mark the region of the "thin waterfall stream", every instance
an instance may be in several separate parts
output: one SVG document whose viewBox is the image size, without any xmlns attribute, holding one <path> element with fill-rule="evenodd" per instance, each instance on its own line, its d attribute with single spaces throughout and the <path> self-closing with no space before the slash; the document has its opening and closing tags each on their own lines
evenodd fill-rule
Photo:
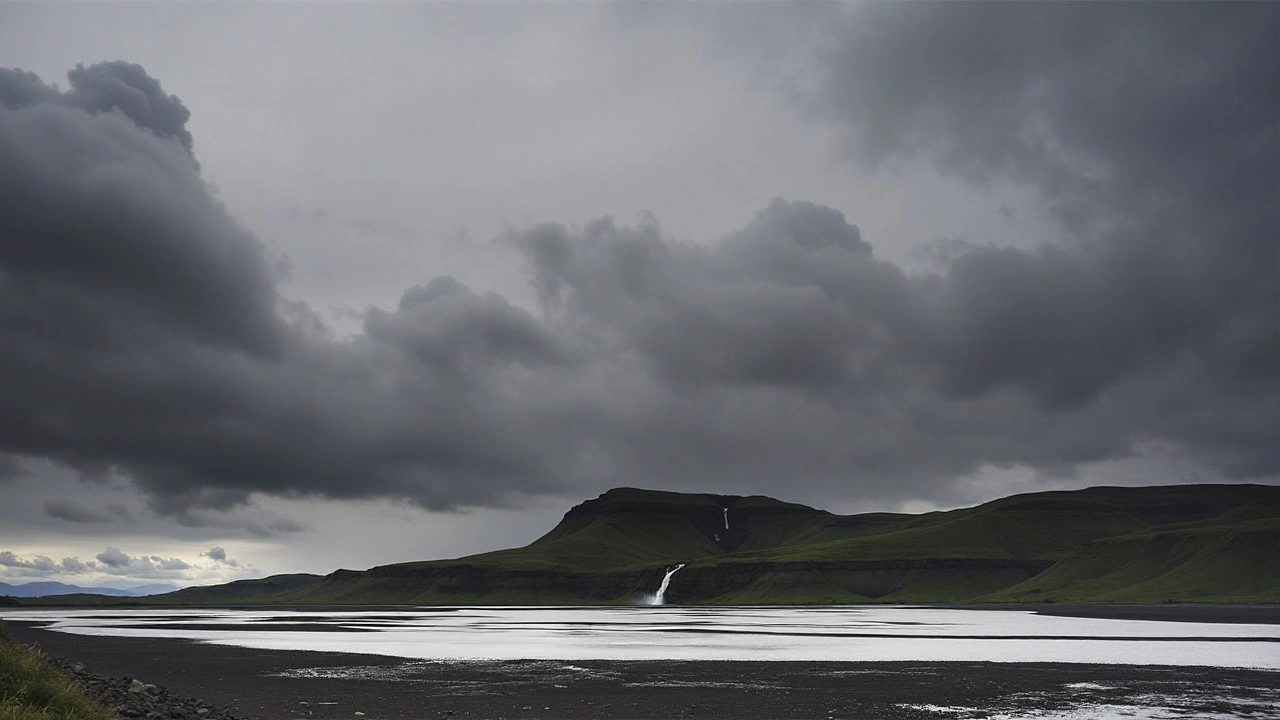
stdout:
<svg viewBox="0 0 1280 720">
<path fill-rule="evenodd" d="M 668 589 L 672 578 L 676 572 L 686 566 L 682 562 L 666 572 L 657 591 L 652 600 L 652 605 L 663 605 L 665 602 L 665 594 Z"/>
</svg>

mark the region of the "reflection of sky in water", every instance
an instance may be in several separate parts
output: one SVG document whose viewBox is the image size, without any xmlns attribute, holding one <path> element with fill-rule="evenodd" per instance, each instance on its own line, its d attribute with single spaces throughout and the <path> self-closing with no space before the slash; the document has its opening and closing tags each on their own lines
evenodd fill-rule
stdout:
<svg viewBox="0 0 1280 720">
<path fill-rule="evenodd" d="M 1166 622 L 1044 616 L 1025 611 L 969 610 L 899 607 L 744 608 L 612 607 L 475 607 L 385 611 L 207 610 L 4 610 L 4 619 L 46 621 L 56 630 L 75 634 L 186 639 L 254 648 L 347 652 L 433 660 L 681 660 L 1053 662 L 1241 667 L 1280 670 L 1280 625 Z"/>
</svg>

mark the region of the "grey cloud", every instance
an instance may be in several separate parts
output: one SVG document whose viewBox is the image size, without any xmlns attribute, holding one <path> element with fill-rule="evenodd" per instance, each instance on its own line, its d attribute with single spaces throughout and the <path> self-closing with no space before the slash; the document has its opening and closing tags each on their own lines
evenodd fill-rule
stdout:
<svg viewBox="0 0 1280 720">
<path fill-rule="evenodd" d="M 920 244 L 913 248 L 912 253 L 913 259 L 922 260 L 935 271 L 945 271 L 963 256 L 985 249 L 982 245 L 957 237 L 939 238 Z"/>
<path fill-rule="evenodd" d="M 349 342 L 334 342 L 317 316 L 303 306 L 280 302 L 262 247 L 213 199 L 183 146 L 165 138 L 184 115 L 171 107 L 168 114 L 100 112 L 100 103 L 81 107 L 53 89 L 33 98 L 28 75 L 10 73 L 0 77 L 27 104 L 0 112 L 0 368 L 11 381 L 0 392 L 0 450 L 51 458 L 101 475 L 109 470 L 131 478 L 148 496 L 151 509 L 192 525 L 236 526 L 256 534 L 295 531 L 301 527 L 289 519 L 234 516 L 255 491 L 332 497 L 391 496 L 446 508 L 460 502 L 488 502 L 526 481 L 531 490 L 550 485 L 536 440 L 521 437 L 520 419 L 507 418 L 514 388 L 533 369 L 565 363 L 560 348 L 534 317 L 495 295 L 478 295 L 444 278 L 407 292 L 400 309 L 367 313 L 363 335 Z M 153 110 L 169 101 L 128 72 Z M 77 76 L 125 92 L 110 79 L 119 67 Z"/>
<path fill-rule="evenodd" d="M 141 558 L 149 567 L 156 568 L 160 570 L 183 570 L 190 569 L 190 565 L 184 561 L 178 558 L 163 558 L 155 555 Z"/>
<path fill-rule="evenodd" d="M 115 547 L 108 547 L 94 557 L 102 564 L 101 570 L 111 574 L 123 574 L 142 577 L 180 577 L 177 573 L 192 568 L 188 563 L 178 558 L 166 558 L 156 555 L 131 556 Z"/>
<path fill-rule="evenodd" d="M 33 556 L 28 560 L 17 556 L 12 551 L 0 551 L 0 566 L 48 574 L 57 572 L 57 565 L 51 558 L 39 555 Z"/>
<path fill-rule="evenodd" d="M 905 277 L 895 267 L 874 260 L 871 248 L 838 211 L 814 205 L 777 200 L 757 215 L 752 223 L 712 249 L 669 242 L 651 218 L 636 228 L 621 228 L 608 219 L 590 223 L 579 234 L 557 225 L 540 226 L 514 239 L 527 258 L 542 299 L 569 315 L 568 323 L 586 335 L 639 354 L 665 382 L 686 387 L 706 384 L 822 388 L 843 382 L 859 370 L 852 355 L 859 340 L 874 343 L 878 312 L 891 318 L 908 298 Z"/>
<path fill-rule="evenodd" d="M 48 86 L 35 74 L 18 69 L 0 68 L 0 106 L 10 110 L 29 106 L 39 102 L 46 101 L 57 96 L 56 91 Z"/>
<path fill-rule="evenodd" d="M 202 554 L 212 560 L 219 565 L 223 565 L 229 568 L 241 568 L 241 563 L 234 559 L 228 557 L 225 549 L 220 546 L 214 546 L 208 551 Z"/>
<path fill-rule="evenodd" d="M 452 376 L 498 363 L 515 363 L 531 366 L 560 361 L 554 341 L 530 314 L 514 306 L 493 292 L 481 297 L 451 277 L 436 277 L 426 284 L 406 290 L 399 301 L 398 313 L 389 313 L 372 307 L 366 315 L 364 329 L 369 339 L 400 349 L 415 360 L 435 371 Z"/>
<path fill-rule="evenodd" d="M 149 129 L 160 137 L 176 139 L 187 151 L 192 151 L 193 139 L 186 126 L 191 114 L 177 97 L 164 92 L 159 82 L 150 76 L 141 65 L 124 62 L 107 62 L 90 66 L 78 65 L 67 73 L 71 87 L 64 100 L 75 106 L 94 113 L 117 111 L 122 113 L 138 126 Z"/>
<path fill-rule="evenodd" d="M 59 102 L 61 95 L 52 100 L 6 110 L 0 118 L 0 187 L 3 191 L 2 226 L 7 240 L 0 245 L 0 262 L 4 262 L 7 323 L 21 323 L 36 302 L 59 319 L 58 332 L 79 331 L 89 345 L 106 345 L 113 335 L 126 333 L 187 334 L 193 339 L 242 352 L 266 353 L 279 332 L 274 285 L 260 245 L 235 223 L 210 195 L 185 151 L 117 113 L 93 113 Z M 52 329 L 41 339 L 50 343 L 59 339 Z M 39 352 L 35 337 L 24 351 Z"/>
<path fill-rule="evenodd" d="M 1014 250 L 989 252 L 1015 265 L 985 296 L 966 276 L 965 264 L 988 254 L 964 254 L 949 274 L 910 278 L 890 264 L 877 261 L 854 227 L 829 208 L 775 201 L 744 228 L 713 247 L 692 247 L 665 240 L 651 223 L 633 229 L 599 221 L 579 230 L 542 225 L 516 237 L 556 323 L 596 342 L 583 378 L 601 377 L 614 402 L 592 397 L 574 409 L 588 439 L 575 456 L 592 458 L 582 470 L 641 484 L 653 477 L 675 487 L 765 488 L 785 477 L 792 488 L 841 487 L 847 492 L 879 492 L 888 478 L 896 480 L 895 493 L 943 492 L 936 480 L 969 473 L 986 463 L 1068 470 L 1077 464 L 1127 456 L 1151 437 L 1177 440 L 1227 474 L 1274 473 L 1265 460 L 1266 401 L 1245 403 L 1248 415 L 1213 414 L 1223 425 L 1212 442 L 1193 443 L 1166 420 L 1171 397 L 1209 409 L 1211 391 L 1185 389 L 1172 397 L 1168 382 L 1182 371 L 1176 361 L 1109 388 L 1106 398 L 1063 405 L 1041 395 L 1031 383 L 957 389 L 954 367 L 971 360 L 955 337 L 983 329 L 961 326 L 964 318 L 1021 323 L 1038 310 L 1063 313 L 1059 324 L 1070 323 L 1070 304 L 1058 308 L 1043 298 L 1052 287 L 1071 289 L 1073 280 L 1026 272 L 1038 258 Z M 1089 377 L 1093 360 L 1085 347 L 1026 347 L 1009 342 L 1002 352 L 1040 352 L 1044 372 Z M 815 227 L 825 242 L 808 241 L 804 229 Z M 1028 298 L 1003 304 L 1004 296 L 1021 294 Z"/>
<path fill-rule="evenodd" d="M 96 565 L 92 562 L 86 563 L 74 557 L 66 557 L 60 562 L 62 572 L 72 574 L 82 574 L 96 570 Z"/>
<path fill-rule="evenodd" d="M 1280 468 L 1280 455 L 1243 437 L 1279 433 L 1275 411 L 1280 365 L 1276 269 L 1280 264 L 1280 211 L 1274 201 L 1280 182 L 1280 67 L 1272 59 L 1280 9 L 1271 4 L 880 3 L 857 6 L 845 22 L 831 23 L 831 47 L 811 102 L 831 120 L 847 124 L 860 158 L 874 165 L 918 154 L 969 180 L 1007 177 L 1035 186 L 1056 209 L 1070 241 L 1028 252 L 978 247 L 955 260 L 937 297 L 938 353 L 943 384 L 955 395 L 968 398 L 1012 387 L 1035 398 L 1050 412 L 1082 407 L 1163 378 L 1169 398 L 1191 397 L 1218 407 L 1230 430 L 1214 431 L 1151 418 L 1172 439 L 1199 452 L 1253 457 L 1242 465 L 1270 474 Z"/>
<path fill-rule="evenodd" d="M 55 498 L 45 501 L 44 510 L 49 517 L 75 523 L 103 523 L 112 521 L 113 517 L 109 511 L 87 508 L 71 500 L 64 498 Z"/>
<path fill-rule="evenodd" d="M 100 509 L 86 507 L 72 500 L 65 498 L 53 498 L 44 503 L 44 511 L 49 517 L 75 523 L 106 523 L 118 521 L 133 522 L 133 516 L 127 508 L 118 504 L 110 504 Z"/>
<path fill-rule="evenodd" d="M 300 532 L 309 529 L 307 525 L 285 515 L 261 510 L 253 506 L 245 489 L 222 489 L 169 487 L 161 494 L 155 494 L 150 499 L 150 507 L 162 515 L 169 517 L 181 525 L 190 528 L 217 528 L 221 530 L 243 530 L 258 537 L 268 537 L 286 533 Z"/>
<path fill-rule="evenodd" d="M 27 472 L 21 461 L 16 457 L 4 453 L 0 453 L 0 484 L 6 484 L 24 476 Z"/>
<path fill-rule="evenodd" d="M 117 548 L 109 547 L 96 555 L 96 559 L 107 566 L 115 568 L 126 567 L 131 564 L 132 558 Z"/>
</svg>

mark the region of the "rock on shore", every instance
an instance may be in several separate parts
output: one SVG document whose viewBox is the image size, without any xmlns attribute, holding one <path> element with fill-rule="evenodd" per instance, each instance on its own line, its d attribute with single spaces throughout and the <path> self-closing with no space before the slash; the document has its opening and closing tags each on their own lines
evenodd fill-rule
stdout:
<svg viewBox="0 0 1280 720">
<path fill-rule="evenodd" d="M 175 696 L 164 688 L 129 677 L 113 678 L 90 673 L 83 665 L 58 659 L 50 659 L 59 669 L 76 680 L 86 694 L 101 703 L 120 717 L 129 719 L 138 718 L 149 720 L 242 720 L 224 707 L 219 707 L 205 701 Z"/>
</svg>

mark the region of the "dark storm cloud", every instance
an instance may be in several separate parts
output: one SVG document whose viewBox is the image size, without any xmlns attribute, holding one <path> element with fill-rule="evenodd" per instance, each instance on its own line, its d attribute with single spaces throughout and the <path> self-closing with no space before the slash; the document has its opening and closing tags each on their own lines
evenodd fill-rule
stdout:
<svg viewBox="0 0 1280 720">
<path fill-rule="evenodd" d="M 907 277 L 894 265 L 877 260 L 856 228 L 830 208 L 776 200 L 743 229 L 711 247 L 688 246 L 665 239 L 651 221 L 632 228 L 601 221 L 576 230 L 549 224 L 515 236 L 554 323 L 580 338 L 584 385 L 600 377 L 612 402 L 590 397 L 563 421 L 580 423 L 586 442 L 577 451 L 595 462 L 582 468 L 638 484 L 655 477 L 669 487 L 769 488 L 784 478 L 791 489 L 837 487 L 847 492 L 902 494 L 945 492 L 936 481 L 968 473 L 985 464 L 1020 464 L 1066 472 L 1075 464 L 1126 457 L 1146 441 L 1188 439 L 1178 425 L 1200 415 L 1218 426 L 1213 440 L 1184 448 L 1233 477 L 1274 472 L 1266 463 L 1269 398 L 1242 401 L 1207 388 L 1173 388 L 1185 370 L 1182 356 L 1109 387 L 1105 398 L 1062 406 L 1015 382 L 984 389 L 954 388 L 953 365 L 967 360 L 953 345 L 957 325 L 966 314 L 982 317 L 983 296 L 957 301 L 968 290 L 961 266 L 949 276 Z M 1047 372 L 1070 372 L 1084 361 L 1085 349 L 1045 359 Z M 996 318 L 1039 309 L 993 304 L 988 309 Z M 1020 287 L 1029 280 L 1012 272 L 1005 282 Z M 1019 263 L 1036 258 L 1008 250 Z"/>
<path fill-rule="evenodd" d="M 53 101 L 3 110 L 0 124 L 0 231 L 6 239 L 0 246 L 6 324 L 15 323 L 34 305 L 43 313 L 62 317 L 54 328 L 29 330 L 28 357 L 40 353 L 39 342 L 59 342 L 60 334 L 76 334 L 87 344 L 109 344 L 111 333 L 150 332 L 187 335 L 211 345 L 258 354 L 271 352 L 281 330 L 274 312 L 275 288 L 260 245 L 236 224 L 209 194 L 182 147 L 140 128 L 125 116 L 114 112 L 91 113 Z M 95 322 L 76 325 L 93 312 Z"/>
<path fill-rule="evenodd" d="M 288 518 L 234 516 L 257 492 L 297 498 L 401 497 L 432 508 L 514 503 L 521 493 L 587 494 L 618 484 L 814 496 L 823 491 L 899 498 L 946 494 L 945 481 L 987 465 L 1021 464 L 1060 471 L 1160 444 L 1229 478 L 1273 476 L 1280 468 L 1277 452 L 1277 140 L 1276 64 L 1261 60 L 1278 12 L 1271 6 L 1133 6 L 859 5 L 846 24 L 833 22 L 818 106 L 851 131 L 851 143 L 873 164 L 920 153 L 969 181 L 1011 175 L 1055 204 L 1069 238 L 1031 250 L 949 245 L 934 275 L 912 276 L 878 258 L 855 224 L 831 207 L 778 200 L 715 245 L 692 245 L 667 238 L 652 216 L 631 227 L 605 218 L 577 227 L 549 224 L 509 233 L 544 308 L 541 316 L 442 276 L 405 291 L 394 310 L 370 309 L 355 337 L 335 340 L 311 309 L 280 299 L 261 246 L 209 194 L 192 158 L 185 108 L 135 65 L 78 67 L 71 90 L 62 93 L 21 72 L 0 73 L 0 440 L 3 454 L 51 458 L 84 471 L 125 475 L 147 494 L 152 509 L 191 525 L 234 526 L 262 534 L 292 530 Z M 109 549 L 98 560 L 109 568 L 144 564 Z M 76 509 L 52 500 L 46 511 L 70 519 Z"/>
<path fill-rule="evenodd" d="M 831 117 L 848 123 L 858 156 L 874 164 L 920 154 L 967 179 L 1006 177 L 1034 185 L 1054 206 L 1071 241 L 1029 252 L 1007 249 L 975 249 L 957 260 L 937 293 L 941 379 L 951 394 L 967 398 L 1007 387 L 1032 396 L 1049 412 L 1082 407 L 1163 379 L 1165 386 L 1146 388 L 1151 433 L 1215 455 L 1239 453 L 1229 465 L 1269 474 L 1278 470 L 1277 374 L 1280 368 L 1277 295 L 1280 284 L 1280 65 L 1273 56 L 1280 11 L 1274 4 L 1038 4 L 913 3 L 860 5 L 841 27 L 814 101 Z M 1215 407 L 1215 423 L 1180 423 L 1201 402 Z M 1177 404 L 1178 416 L 1156 409 Z"/>
<path fill-rule="evenodd" d="M 165 93 L 157 80 L 149 76 L 140 65 L 122 62 L 110 62 L 88 66 L 79 65 L 67 74 L 71 87 L 64 97 L 69 103 L 94 113 L 119 111 L 139 126 L 149 129 L 160 137 L 173 138 L 190 152 L 193 144 L 192 136 L 185 126 L 191 114 L 177 97 Z"/>
<path fill-rule="evenodd" d="M 279 301 L 262 248 L 209 194 L 188 153 L 182 105 L 134 66 L 114 64 L 75 70 L 72 92 L 39 87 L 27 73 L 10 72 L 0 77 L 6 103 L 0 122 L 0 364 L 8 381 L 0 392 L 0 444 L 12 454 L 50 457 L 97 475 L 113 470 L 133 479 L 148 495 L 153 509 L 193 525 L 239 526 L 259 534 L 296 530 L 299 524 L 286 518 L 238 518 L 218 513 L 245 503 L 254 491 L 297 495 L 405 497 L 436 506 L 490 501 L 514 489 L 548 487 L 541 449 L 508 411 L 519 392 L 506 381 L 527 383 L 530 371 L 567 362 L 548 333 L 533 316 L 495 295 L 479 295 L 447 277 L 407 291 L 395 312 L 370 311 L 361 338 L 334 342 L 307 308 Z M 64 516 L 78 515 L 56 501 L 51 510 Z"/>
<path fill-rule="evenodd" d="M 16 457 L 2 453 L 0 453 L 0 484 L 7 484 L 25 475 L 26 471 L 21 461 Z"/>
<path fill-rule="evenodd" d="M 117 504 L 112 504 L 100 509 L 87 507 L 68 498 L 53 498 L 45 502 L 43 507 L 46 515 L 53 518 L 75 523 L 107 523 L 119 521 L 133 521 L 132 516 L 128 509 Z"/>
<path fill-rule="evenodd" d="M 486 374 L 492 366 L 512 363 L 532 367 L 561 361 L 554 342 L 530 314 L 515 307 L 496 294 L 478 296 L 452 277 L 436 277 L 423 286 L 412 287 L 403 293 L 396 312 L 388 313 L 376 308 L 370 310 L 365 320 L 365 333 L 370 340 L 400 349 L 418 364 L 444 376 L 454 377 L 470 373 Z"/>
<path fill-rule="evenodd" d="M 705 483 L 729 466 L 746 482 L 753 468 L 839 485 L 946 478 L 989 464 L 1021 463 L 1062 472 L 1079 463 L 1124 457 L 1145 444 L 1165 444 L 1231 478 L 1274 476 L 1280 469 L 1280 278 L 1280 217 L 1280 66 L 1271 58 L 1280 15 L 1274 5 L 880 4 L 835 9 L 802 96 L 828 120 L 846 124 L 853 156 L 872 168 L 919 156 L 969 183 L 1010 179 L 1037 190 L 1060 223 L 1062 238 L 1028 238 L 1029 251 L 952 240 L 933 247 L 938 276 L 910 278 L 835 239 L 853 235 L 824 208 L 776 204 L 717 247 L 697 250 L 657 240 L 651 226 L 623 232 L 597 224 L 568 239 L 563 228 L 541 228 L 524 240 L 540 295 L 567 310 L 575 326 L 629 351 L 667 387 L 707 392 L 657 412 L 670 414 L 614 446 L 633 469 L 659 457 Z M 806 217 L 829 246 L 802 242 Z M 807 427 L 802 437 L 791 437 L 788 422 Z"/>
<path fill-rule="evenodd" d="M 287 516 L 260 510 L 248 511 L 225 511 L 213 510 L 191 499 L 189 493 L 153 498 L 152 507 L 172 517 L 178 524 L 193 528 L 217 528 L 223 530 L 243 530 L 260 537 L 268 537 L 310 529 L 307 525 Z"/>
<path fill-rule="evenodd" d="M 536 228 L 515 239 L 527 258 L 541 298 L 552 310 L 568 313 L 569 324 L 622 350 L 635 352 L 664 383 L 675 387 L 724 386 L 763 386 L 819 390 L 845 381 L 854 368 L 851 355 L 877 342 L 879 313 L 893 318 L 908 299 L 905 277 L 895 267 L 874 260 L 871 248 L 838 211 L 806 203 L 789 203 L 778 200 L 756 216 L 755 221 L 716 247 L 706 248 L 668 242 L 651 218 L 636 228 L 619 227 L 608 218 L 588 224 L 580 233 L 555 224 Z"/>
</svg>

